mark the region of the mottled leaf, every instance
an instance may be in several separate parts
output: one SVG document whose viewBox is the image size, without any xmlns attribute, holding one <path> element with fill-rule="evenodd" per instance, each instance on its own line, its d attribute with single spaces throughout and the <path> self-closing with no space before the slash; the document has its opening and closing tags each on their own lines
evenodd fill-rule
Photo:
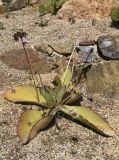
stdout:
<svg viewBox="0 0 119 160">
<path fill-rule="evenodd" d="M 107 120 L 105 120 L 98 114 L 91 109 L 86 107 L 78 106 L 71 106 L 65 105 L 61 108 L 60 109 L 60 110 L 72 117 L 82 122 L 88 126 L 92 128 L 105 135 L 112 136 L 116 135 L 115 134 L 115 132 L 113 130 L 106 121 Z"/>
<path fill-rule="evenodd" d="M 57 104 L 61 103 L 61 102 L 63 99 L 64 95 L 66 92 L 66 87 L 64 86 L 60 88 L 57 93 L 57 98 L 56 96 L 57 100 Z"/>
<path fill-rule="evenodd" d="M 29 109 L 22 113 L 22 115 L 20 117 L 17 128 L 17 132 L 21 142 L 23 143 L 21 144 L 25 144 L 27 143 L 36 136 L 39 131 L 47 127 L 50 122 L 52 121 L 53 117 L 54 116 L 49 115 L 48 117 L 47 114 L 49 110 L 46 110 L 42 111 Z"/>
<path fill-rule="evenodd" d="M 15 102 L 24 102 L 37 104 L 41 104 L 46 103 L 46 102 L 45 98 L 41 95 L 39 88 L 37 88 L 37 92 L 36 93 L 36 88 L 34 86 L 28 85 L 22 85 L 15 87 L 15 89 L 6 91 L 4 95 L 5 98 L 10 101 Z"/>
</svg>

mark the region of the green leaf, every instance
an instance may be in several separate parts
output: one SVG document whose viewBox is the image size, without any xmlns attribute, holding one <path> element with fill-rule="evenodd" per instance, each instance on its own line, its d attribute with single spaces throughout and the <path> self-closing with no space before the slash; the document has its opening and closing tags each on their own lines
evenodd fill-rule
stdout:
<svg viewBox="0 0 119 160">
<path fill-rule="evenodd" d="M 22 115 L 20 117 L 17 128 L 17 132 L 21 142 L 23 143 L 21 144 L 26 144 L 32 140 L 30 139 L 33 139 L 37 134 L 40 130 L 42 130 L 48 126 L 48 125 L 52 120 L 54 116 L 50 115 L 47 116 L 47 114 L 49 111 L 50 110 L 46 110 L 42 111 L 29 109 L 22 113 Z"/>
<path fill-rule="evenodd" d="M 49 1 L 45 2 L 45 4 L 39 6 L 39 11 L 40 13 L 49 12 L 53 14 L 56 14 L 57 12 L 67 0 L 47 0 Z"/>
<path fill-rule="evenodd" d="M 48 1 L 48 2 L 44 4 L 39 6 L 39 12 L 41 13 L 45 13 L 52 12 L 53 8 L 52 4 L 51 6 L 51 1 Z"/>
<path fill-rule="evenodd" d="M 61 88 L 62 87 L 62 83 L 58 75 L 56 76 L 55 77 L 53 81 L 53 83 L 57 88 Z"/>
<path fill-rule="evenodd" d="M 56 104 L 56 92 L 51 88 L 46 86 L 42 88 L 40 88 L 40 91 L 42 95 L 46 100 L 47 105 L 51 107 L 52 109 Z"/>
<path fill-rule="evenodd" d="M 40 5 L 39 7 L 39 11 L 40 13 L 44 13 L 46 11 L 46 7 L 44 5 Z"/>
<path fill-rule="evenodd" d="M 58 91 L 56 95 L 57 95 L 56 99 L 57 97 L 57 104 L 61 103 L 61 102 L 63 99 L 64 95 L 66 92 L 66 87 L 65 86 L 61 87 Z"/>
<path fill-rule="evenodd" d="M 66 70 L 68 71 L 63 72 L 63 73 L 56 76 L 55 77 L 53 83 L 53 84 L 59 88 L 65 85 L 67 87 L 70 85 L 72 85 L 72 81 L 71 83 L 72 77 L 72 73 L 70 69 Z"/>
<path fill-rule="evenodd" d="M 112 7 L 111 12 L 111 20 L 118 23 L 117 24 L 119 23 L 119 8 L 117 7 Z"/>
<path fill-rule="evenodd" d="M 81 99 L 81 94 L 79 93 L 71 93 L 69 96 L 69 100 L 68 98 L 65 102 L 65 104 L 71 104 L 78 100 L 80 97 Z"/>
<path fill-rule="evenodd" d="M 38 104 L 42 104 L 46 103 L 46 102 L 45 98 L 41 95 L 40 90 L 41 89 L 37 88 L 34 87 L 36 86 L 26 85 L 21 85 L 16 87 L 14 88 L 16 89 L 6 91 L 4 95 L 5 98 L 10 101 L 15 102 L 24 102 Z M 37 93 L 36 90 L 36 88 L 37 89 Z"/>
<path fill-rule="evenodd" d="M 72 78 L 72 74 L 71 70 L 68 69 L 68 70 L 57 76 L 56 76 L 54 80 L 56 84 L 64 86 L 64 84 L 67 88 L 71 83 Z"/>
<path fill-rule="evenodd" d="M 88 126 L 92 128 L 105 135 L 110 136 L 114 136 L 115 134 L 113 130 L 105 120 L 98 114 L 89 108 L 80 106 L 73 106 L 63 105 L 63 107 L 59 109 L 63 112 L 76 119 L 77 120 L 81 121 L 82 122 Z"/>
<path fill-rule="evenodd" d="M 72 74 L 71 69 L 70 71 L 69 69 L 65 71 L 60 77 L 60 79 L 62 83 L 62 85 L 69 86 L 69 85 L 71 82 L 72 78 Z"/>
</svg>

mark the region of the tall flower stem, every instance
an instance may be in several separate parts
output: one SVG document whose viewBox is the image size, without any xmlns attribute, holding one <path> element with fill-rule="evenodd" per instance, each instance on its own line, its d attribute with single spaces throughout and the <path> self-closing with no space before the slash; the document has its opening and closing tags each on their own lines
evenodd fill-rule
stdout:
<svg viewBox="0 0 119 160">
<path fill-rule="evenodd" d="M 34 74 L 31 63 L 30 62 L 29 57 L 26 50 L 25 46 L 25 42 L 24 44 L 22 37 L 21 40 L 24 51 L 28 64 L 31 74 L 33 83 L 35 87 L 36 91 L 37 97 L 38 102 L 40 102 L 40 101 L 39 97 L 36 83 Z M 41 85 L 42 84 L 42 80 L 40 76 Z"/>
</svg>

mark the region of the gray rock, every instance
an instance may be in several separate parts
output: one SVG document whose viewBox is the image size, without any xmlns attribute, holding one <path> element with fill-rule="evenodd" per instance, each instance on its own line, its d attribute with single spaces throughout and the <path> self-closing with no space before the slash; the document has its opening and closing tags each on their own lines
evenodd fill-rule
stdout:
<svg viewBox="0 0 119 160">
<path fill-rule="evenodd" d="M 98 51 L 100 56 L 103 58 L 107 60 L 119 60 L 119 36 L 102 36 L 98 38 L 97 43 Z"/>
<path fill-rule="evenodd" d="M 76 49 L 77 52 L 79 57 L 78 59 L 80 59 L 77 61 L 82 62 L 92 62 L 99 59 L 99 57 L 97 53 L 97 46 L 95 45 L 86 46 L 82 45 L 84 46 L 78 46 Z"/>
</svg>

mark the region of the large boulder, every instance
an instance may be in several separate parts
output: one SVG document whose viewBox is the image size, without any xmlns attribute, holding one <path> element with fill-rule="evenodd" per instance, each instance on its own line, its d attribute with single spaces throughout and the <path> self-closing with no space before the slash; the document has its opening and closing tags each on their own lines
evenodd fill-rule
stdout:
<svg viewBox="0 0 119 160">
<path fill-rule="evenodd" d="M 68 0 L 59 11 L 58 13 L 58 17 L 63 19 L 67 19 L 68 20 L 71 16 L 75 16 L 77 20 L 78 19 L 91 19 L 89 18 L 94 19 L 100 17 L 104 17 L 109 16 L 109 15 L 111 11 L 112 5 L 113 0 Z"/>
<path fill-rule="evenodd" d="M 119 36 L 101 36 L 100 38 L 99 36 L 97 43 L 99 54 L 100 56 L 108 60 L 119 60 Z"/>
</svg>

